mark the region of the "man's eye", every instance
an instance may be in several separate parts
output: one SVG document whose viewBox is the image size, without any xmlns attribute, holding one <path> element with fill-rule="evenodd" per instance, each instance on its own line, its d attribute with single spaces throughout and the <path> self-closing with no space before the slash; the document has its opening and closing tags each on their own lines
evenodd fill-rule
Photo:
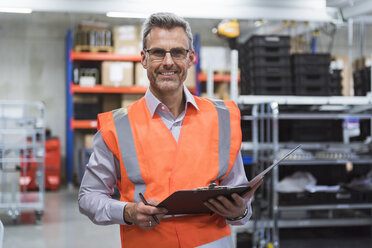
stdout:
<svg viewBox="0 0 372 248">
<path fill-rule="evenodd" d="M 184 50 L 182 49 L 172 49 L 171 52 L 172 56 L 180 56 L 184 55 Z"/>
<path fill-rule="evenodd" d="M 156 49 L 152 51 L 152 55 L 156 56 L 163 57 L 165 53 L 165 51 L 161 49 Z"/>
</svg>

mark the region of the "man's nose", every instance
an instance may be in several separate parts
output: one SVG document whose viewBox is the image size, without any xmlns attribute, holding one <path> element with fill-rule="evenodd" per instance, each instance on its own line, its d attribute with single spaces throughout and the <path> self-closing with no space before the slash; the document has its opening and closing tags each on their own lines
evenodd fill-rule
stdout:
<svg viewBox="0 0 372 248">
<path fill-rule="evenodd" d="M 166 53 L 163 60 L 163 65 L 168 66 L 170 66 L 174 64 L 173 58 L 172 57 L 170 53 L 171 52 L 166 52 Z"/>
</svg>

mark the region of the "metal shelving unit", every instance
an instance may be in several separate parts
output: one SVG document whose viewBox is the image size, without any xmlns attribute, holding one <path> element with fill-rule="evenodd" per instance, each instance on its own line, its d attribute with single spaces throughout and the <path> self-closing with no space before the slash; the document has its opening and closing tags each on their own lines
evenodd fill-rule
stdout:
<svg viewBox="0 0 372 248">
<path fill-rule="evenodd" d="M 331 147 L 341 149 L 346 148 L 356 151 L 360 150 L 369 151 L 363 155 L 353 157 L 329 159 L 297 159 L 287 160 L 280 164 L 280 168 L 287 167 L 305 166 L 309 169 L 313 166 L 329 166 L 333 165 L 340 166 L 350 163 L 357 165 L 372 167 L 371 146 L 360 141 L 350 142 L 348 137 L 341 142 L 279 142 L 279 120 L 287 119 L 292 120 L 301 119 L 305 120 L 318 119 L 322 120 L 355 118 L 372 120 L 372 97 L 309 97 L 287 96 L 239 96 L 237 102 L 241 106 L 252 105 L 252 115 L 242 116 L 242 119 L 252 121 L 252 141 L 243 143 L 242 150 L 252 150 L 256 172 L 258 172 L 280 157 L 279 153 L 283 149 L 289 149 L 301 143 L 304 150 L 323 151 Z M 272 178 L 267 178 L 256 194 L 256 203 L 254 207 L 254 220 L 244 227 L 233 228 L 233 233 L 250 230 L 254 233 L 253 241 L 255 245 L 270 241 L 275 247 L 279 247 L 279 228 L 302 227 L 341 226 L 364 225 L 372 225 L 372 202 L 364 203 L 357 202 L 334 204 L 324 203 L 283 206 L 279 205 L 279 197 L 276 191 L 279 177 L 279 167 L 273 169 Z M 300 219 L 286 219 L 282 213 L 299 211 L 310 213 L 322 212 L 324 216 L 311 216 L 311 214 Z M 315 112 L 290 111 L 281 113 L 279 110 L 281 106 L 314 106 Z M 338 212 L 349 211 L 355 214 L 344 219 Z"/>
<path fill-rule="evenodd" d="M 3 211 L 16 220 L 20 213 L 25 210 L 35 210 L 36 221 L 40 223 L 44 208 L 44 197 L 45 187 L 44 183 L 45 167 L 45 106 L 40 102 L 0 101 L 0 211 Z M 32 183 L 35 188 L 33 191 L 29 191 L 28 187 Z M 35 173 L 35 181 L 32 181 L 31 173 Z"/>
</svg>

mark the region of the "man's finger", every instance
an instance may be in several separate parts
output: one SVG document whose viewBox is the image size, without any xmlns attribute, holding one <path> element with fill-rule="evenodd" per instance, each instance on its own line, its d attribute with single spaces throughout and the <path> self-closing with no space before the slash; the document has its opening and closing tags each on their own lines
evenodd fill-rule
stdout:
<svg viewBox="0 0 372 248">
<path fill-rule="evenodd" d="M 224 207 L 224 208 L 229 209 L 233 208 L 234 206 L 235 208 L 235 202 L 230 200 L 227 198 L 223 196 L 218 196 L 217 199 Z"/>
<path fill-rule="evenodd" d="M 208 202 L 210 204 L 217 210 L 220 215 L 221 213 L 224 214 L 226 213 L 226 209 L 224 205 L 219 202 L 218 200 L 214 199 L 209 199 Z"/>
<path fill-rule="evenodd" d="M 222 213 L 217 210 L 214 206 L 215 205 L 213 205 L 208 202 L 204 202 L 204 205 L 208 207 L 211 211 L 217 214 L 223 215 L 222 214 Z"/>
<path fill-rule="evenodd" d="M 246 204 L 245 199 L 239 195 L 235 193 L 233 194 L 231 195 L 233 196 L 231 196 L 234 201 L 234 204 L 237 206 L 241 206 Z"/>
</svg>

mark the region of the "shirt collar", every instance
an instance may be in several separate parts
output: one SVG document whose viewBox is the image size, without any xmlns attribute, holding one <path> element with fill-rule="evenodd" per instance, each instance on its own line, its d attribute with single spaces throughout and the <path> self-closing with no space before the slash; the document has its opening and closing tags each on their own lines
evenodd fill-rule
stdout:
<svg viewBox="0 0 372 248">
<path fill-rule="evenodd" d="M 144 96 L 146 101 L 147 106 L 150 112 L 152 117 L 153 117 L 157 108 L 161 102 L 159 99 L 157 99 L 155 95 L 151 92 L 150 88 L 148 88 Z M 186 86 L 183 86 L 183 90 L 185 95 L 186 101 L 186 107 L 184 108 L 188 107 L 189 103 L 194 106 L 198 111 L 199 109 L 197 105 L 193 96 L 187 88 Z"/>
</svg>

